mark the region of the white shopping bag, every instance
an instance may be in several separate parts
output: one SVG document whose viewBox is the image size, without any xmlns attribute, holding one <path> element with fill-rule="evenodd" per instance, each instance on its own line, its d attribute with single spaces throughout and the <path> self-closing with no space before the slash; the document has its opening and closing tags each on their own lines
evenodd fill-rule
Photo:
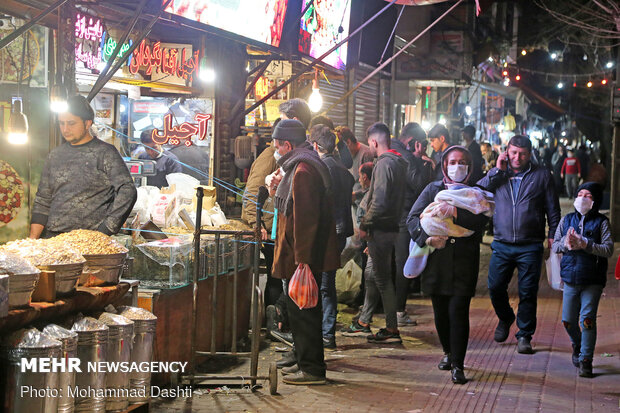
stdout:
<svg viewBox="0 0 620 413">
<path fill-rule="evenodd" d="M 549 284 L 552 289 L 557 290 L 563 290 L 563 286 L 564 284 L 561 278 L 561 264 L 562 254 L 551 252 L 549 257 L 546 261 L 546 271 Z"/>
<path fill-rule="evenodd" d="M 346 263 L 343 268 L 337 270 L 336 275 L 336 287 L 338 302 L 343 303 L 349 303 L 354 300 L 359 291 L 363 274 L 362 273 L 362 269 L 357 265 L 353 259 L 352 259 Z"/>
</svg>

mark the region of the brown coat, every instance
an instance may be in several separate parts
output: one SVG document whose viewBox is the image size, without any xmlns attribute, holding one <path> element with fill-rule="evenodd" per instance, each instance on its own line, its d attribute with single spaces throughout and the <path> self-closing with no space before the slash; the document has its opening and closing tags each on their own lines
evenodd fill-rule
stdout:
<svg viewBox="0 0 620 413">
<path fill-rule="evenodd" d="M 260 186 L 264 186 L 266 176 L 274 172 L 277 168 L 277 164 L 274 156 L 275 148 L 273 145 L 266 148 L 257 158 L 252 164 L 247 181 L 244 195 L 254 201 Z M 252 227 L 256 224 L 256 203 L 244 198 L 241 218 Z M 263 206 L 263 221 L 269 233 L 273 223 L 274 212 L 273 200 L 270 196 Z"/>
<path fill-rule="evenodd" d="M 273 268 L 272 273 L 274 278 L 287 279 L 291 278 L 299 263 L 309 264 L 313 272 L 331 271 L 340 267 L 340 254 L 338 250 L 338 246 L 331 195 L 326 195 L 324 185 L 320 174 L 315 168 L 301 161 L 294 172 L 292 187 L 292 196 L 293 200 L 292 209 L 288 216 L 278 215 Z"/>
</svg>

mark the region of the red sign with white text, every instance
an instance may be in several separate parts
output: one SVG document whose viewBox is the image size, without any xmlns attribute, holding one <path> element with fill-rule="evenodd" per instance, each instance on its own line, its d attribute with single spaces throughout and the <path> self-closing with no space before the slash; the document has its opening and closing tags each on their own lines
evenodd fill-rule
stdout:
<svg viewBox="0 0 620 413">
<path fill-rule="evenodd" d="M 192 145 L 191 137 L 195 135 L 198 140 L 203 140 L 206 138 L 208 121 L 213 118 L 211 114 L 202 114 L 198 113 L 193 117 L 197 124 L 186 122 L 176 126 L 172 126 L 172 114 L 166 114 L 164 117 L 164 121 L 163 130 L 155 129 L 152 132 L 152 139 L 156 144 L 165 145 L 163 144 L 177 145 L 181 144 L 182 139 L 186 141 L 184 143 L 187 147 Z"/>
<path fill-rule="evenodd" d="M 146 75 L 161 74 L 175 76 L 184 80 L 193 80 L 193 74 L 196 73 L 199 67 L 199 51 L 188 52 L 188 48 L 176 48 L 162 47 L 160 41 L 149 46 L 144 39 L 133 53 L 133 57 L 130 62 L 129 69 L 132 74 L 136 74 L 144 66 Z"/>
</svg>

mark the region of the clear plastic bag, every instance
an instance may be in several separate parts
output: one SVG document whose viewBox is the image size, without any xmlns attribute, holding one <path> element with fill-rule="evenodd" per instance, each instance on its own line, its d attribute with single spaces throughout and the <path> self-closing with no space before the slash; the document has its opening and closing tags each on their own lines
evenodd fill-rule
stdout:
<svg viewBox="0 0 620 413">
<path fill-rule="evenodd" d="M 319 292 L 317 284 L 310 268 L 307 264 L 299 264 L 299 265 L 289 282 L 289 295 L 290 297 L 300 309 L 308 309 L 313 308 L 317 305 Z"/>
<path fill-rule="evenodd" d="M 561 278 L 561 264 L 562 254 L 551 252 L 549 257 L 546 261 L 546 271 L 549 284 L 553 290 L 563 290 L 563 286 L 564 284 Z"/>
<path fill-rule="evenodd" d="M 40 270 L 35 267 L 35 266 L 25 259 L 16 254 L 4 251 L 0 251 L 0 273 L 5 273 L 9 275 L 34 274 L 40 273 Z"/>
</svg>

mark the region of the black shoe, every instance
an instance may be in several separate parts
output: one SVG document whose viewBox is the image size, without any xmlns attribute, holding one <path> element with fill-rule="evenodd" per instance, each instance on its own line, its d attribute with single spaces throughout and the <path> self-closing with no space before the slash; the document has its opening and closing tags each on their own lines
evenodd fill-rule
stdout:
<svg viewBox="0 0 620 413">
<path fill-rule="evenodd" d="M 289 367 L 294 365 L 297 364 L 297 359 L 295 353 L 292 351 L 290 351 L 286 353 L 285 352 L 281 359 L 276 362 L 277 369 L 278 368 Z"/>
<path fill-rule="evenodd" d="M 510 326 L 511 326 L 515 319 L 513 318 L 510 322 L 502 321 L 504 320 L 499 320 L 499 321 L 494 334 L 494 340 L 499 343 L 506 341 L 509 335 L 510 330 Z"/>
<path fill-rule="evenodd" d="M 372 333 L 369 326 L 362 326 L 358 321 L 354 321 L 350 326 L 341 330 L 343 336 L 353 337 L 360 336 L 367 336 Z"/>
<path fill-rule="evenodd" d="M 531 345 L 531 339 L 528 337 L 520 337 L 518 338 L 517 349 L 518 353 L 523 354 L 533 354 L 534 352 Z"/>
<path fill-rule="evenodd" d="M 592 378 L 594 377 L 593 372 L 592 361 L 590 360 L 584 360 L 579 362 L 579 376 L 581 377 L 588 378 Z"/>
<path fill-rule="evenodd" d="M 296 385 L 317 385 L 326 384 L 326 380 L 325 376 L 319 377 L 321 376 L 314 376 L 304 372 L 300 370 L 296 373 L 287 375 L 283 377 L 282 381 L 287 384 Z"/>
<path fill-rule="evenodd" d="M 337 348 L 336 343 L 335 337 L 331 337 L 329 338 L 327 337 L 323 337 L 323 343 L 324 349 L 329 350 L 334 350 Z"/>
<path fill-rule="evenodd" d="M 447 371 L 451 370 L 451 359 L 450 354 L 444 354 L 444 355 L 438 365 L 438 369 Z"/>
<path fill-rule="evenodd" d="M 464 373 L 463 369 L 458 367 L 453 367 L 451 373 L 451 378 L 453 383 L 456 384 L 463 384 L 467 383 L 467 380 L 464 374 Z"/>
<path fill-rule="evenodd" d="M 572 362 L 575 367 L 579 367 L 580 365 L 579 360 L 580 352 L 580 348 L 573 344 L 572 346 L 573 350 L 572 357 Z"/>
<path fill-rule="evenodd" d="M 285 333 L 278 330 L 273 330 L 268 333 L 272 336 L 272 337 L 292 347 L 294 345 L 292 333 Z"/>
<path fill-rule="evenodd" d="M 384 328 L 382 328 L 375 334 L 370 335 L 366 338 L 369 343 L 392 344 L 397 344 L 402 343 L 401 335 L 397 332 L 391 332 Z"/>
</svg>

